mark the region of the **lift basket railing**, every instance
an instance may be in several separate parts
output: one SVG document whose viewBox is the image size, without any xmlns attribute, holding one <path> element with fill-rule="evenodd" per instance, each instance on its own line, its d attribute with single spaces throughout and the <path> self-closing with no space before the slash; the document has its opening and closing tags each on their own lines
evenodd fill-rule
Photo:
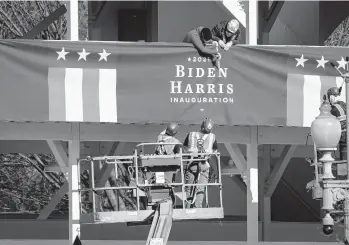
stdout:
<svg viewBox="0 0 349 245">
<path fill-rule="evenodd" d="M 208 153 L 182 153 L 182 146 L 178 154 L 168 155 L 145 154 L 145 147 L 153 146 L 152 150 L 159 145 L 178 145 L 178 143 L 164 143 L 142 143 L 137 145 L 133 155 L 121 156 L 107 156 L 89 157 L 78 160 L 78 176 L 81 176 L 81 166 L 87 163 L 89 171 L 90 184 L 89 188 L 83 188 L 81 184 L 81 178 L 79 178 L 79 186 L 78 190 L 80 199 L 80 223 L 103 223 L 126 222 L 135 222 L 144 220 L 152 213 L 151 209 L 140 210 L 140 197 L 144 197 L 144 188 L 152 189 L 161 187 L 166 188 L 180 188 L 182 191 L 174 193 L 176 197 L 182 199 L 181 207 L 175 206 L 173 212 L 173 220 L 194 219 L 216 219 L 223 218 L 222 184 L 221 173 L 220 152 Z M 96 194 L 107 190 L 115 190 L 117 191 L 124 190 L 133 192 L 136 199 L 136 210 L 129 211 L 119 210 L 110 212 L 96 211 Z M 101 186 L 96 179 L 95 170 L 95 164 L 111 164 L 115 166 L 115 174 L 117 174 L 120 163 L 134 170 L 135 185 L 131 186 Z M 214 183 L 200 184 L 185 184 L 185 171 L 187 166 L 194 161 L 205 161 L 213 158 L 214 156 L 217 160 L 217 178 Z M 185 188 L 193 185 L 195 189 L 199 186 L 205 186 L 206 198 L 208 204 L 208 187 L 218 187 L 219 193 L 219 202 L 218 207 L 194 208 L 186 208 Z M 140 174 L 145 168 L 149 169 L 166 168 L 178 168 L 176 177 L 180 176 L 180 181 L 176 182 L 170 181 L 166 183 L 148 183 L 141 181 Z M 82 213 L 81 200 L 81 193 L 84 192 L 92 193 L 92 212 Z"/>
</svg>

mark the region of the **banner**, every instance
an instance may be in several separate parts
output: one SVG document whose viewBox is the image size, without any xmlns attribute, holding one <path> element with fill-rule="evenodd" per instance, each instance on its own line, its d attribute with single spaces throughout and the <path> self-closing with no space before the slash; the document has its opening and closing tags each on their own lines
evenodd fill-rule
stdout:
<svg viewBox="0 0 349 245">
<path fill-rule="evenodd" d="M 344 73 L 347 67 L 345 59 L 349 54 L 349 49 L 340 47 L 274 46 L 234 46 L 228 51 L 221 50 L 222 58 L 219 69 L 214 67 L 211 60 L 199 56 L 196 50 L 189 44 L 169 43 L 146 43 L 49 41 L 35 40 L 2 40 L 0 44 L 0 121 L 24 121 L 103 122 L 128 124 L 163 123 L 173 121 L 183 124 L 198 124 L 206 117 L 210 117 L 219 125 L 297 126 L 307 128 L 318 114 L 323 95 L 329 87 L 341 85 L 343 80 L 334 65 Z"/>
</svg>

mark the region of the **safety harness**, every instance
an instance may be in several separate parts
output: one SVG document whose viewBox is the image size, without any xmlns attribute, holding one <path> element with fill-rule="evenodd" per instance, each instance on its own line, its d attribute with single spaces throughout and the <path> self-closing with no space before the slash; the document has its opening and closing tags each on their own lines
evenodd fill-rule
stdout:
<svg viewBox="0 0 349 245">
<path fill-rule="evenodd" d="M 208 178 L 208 182 L 211 182 L 213 174 L 213 169 L 211 165 L 209 167 L 209 172 L 208 176 L 206 176 L 202 175 L 201 166 L 200 162 L 201 163 L 205 157 L 200 156 L 192 159 L 197 161 L 193 161 L 190 165 L 192 164 L 196 164 L 197 166 L 197 171 L 195 172 L 191 170 L 189 165 L 189 167 L 185 170 L 187 171 L 193 175 L 194 175 L 194 183 L 192 184 L 197 184 L 200 176 L 201 175 L 207 178 Z M 199 154 L 202 153 L 206 153 L 206 151 L 204 147 L 204 143 L 206 139 L 208 136 L 208 134 L 200 134 L 199 138 L 197 139 L 196 140 L 196 148 L 198 149 L 197 153 Z M 185 201 L 191 206 L 195 203 L 197 192 L 198 194 L 197 188 L 198 190 L 197 186 L 191 186 L 190 197 Z M 207 198 L 207 194 L 206 197 L 206 205 L 208 206 Z M 204 191 L 205 192 L 207 188 L 207 186 L 205 186 Z"/>
</svg>

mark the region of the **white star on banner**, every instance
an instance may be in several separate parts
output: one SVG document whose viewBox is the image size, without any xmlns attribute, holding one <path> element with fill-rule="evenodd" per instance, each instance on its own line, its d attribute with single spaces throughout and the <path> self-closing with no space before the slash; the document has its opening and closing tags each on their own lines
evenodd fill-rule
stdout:
<svg viewBox="0 0 349 245">
<path fill-rule="evenodd" d="M 87 54 L 88 56 L 90 53 L 85 51 L 85 50 L 84 48 L 82 52 L 76 52 L 80 55 L 79 56 L 78 62 L 80 59 L 84 59 L 86 61 Z"/>
<path fill-rule="evenodd" d="M 317 68 L 321 67 L 320 66 L 324 68 L 325 70 L 325 64 L 330 60 L 325 60 L 323 56 L 322 56 L 321 60 L 316 60 L 318 63 Z"/>
<path fill-rule="evenodd" d="M 58 52 L 59 51 L 56 52 L 58 55 L 57 61 L 58 60 L 62 58 L 64 60 L 66 60 L 65 56 L 70 52 L 65 52 L 65 50 L 63 46 L 62 51 Z"/>
<path fill-rule="evenodd" d="M 295 58 L 297 62 L 296 68 L 297 67 L 300 65 L 303 67 L 304 67 L 304 63 L 309 59 L 304 59 L 304 55 L 302 54 L 301 58 Z"/>
<path fill-rule="evenodd" d="M 341 60 L 336 62 L 339 64 L 338 69 L 342 68 L 345 69 L 345 67 L 348 62 L 343 59 L 345 58 L 341 57 Z"/>
<path fill-rule="evenodd" d="M 107 61 L 107 57 L 112 53 L 107 53 L 105 49 L 104 48 L 102 53 L 98 53 L 100 56 L 99 60 L 100 62 L 103 58 L 106 62 Z"/>
</svg>

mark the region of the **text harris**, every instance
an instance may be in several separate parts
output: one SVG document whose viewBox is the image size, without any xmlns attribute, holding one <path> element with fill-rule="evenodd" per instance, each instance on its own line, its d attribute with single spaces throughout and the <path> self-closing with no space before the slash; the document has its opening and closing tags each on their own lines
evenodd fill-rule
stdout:
<svg viewBox="0 0 349 245">
<path fill-rule="evenodd" d="M 233 103 L 233 84 L 225 82 L 229 81 L 227 77 L 228 68 L 218 68 L 220 69 L 212 68 L 186 68 L 182 65 L 175 65 L 176 69 L 175 78 L 221 78 L 219 83 L 214 84 L 210 83 L 186 83 L 179 79 L 175 81 L 170 81 L 170 95 L 177 95 L 174 97 L 170 96 L 170 102 L 173 103 Z"/>
</svg>

